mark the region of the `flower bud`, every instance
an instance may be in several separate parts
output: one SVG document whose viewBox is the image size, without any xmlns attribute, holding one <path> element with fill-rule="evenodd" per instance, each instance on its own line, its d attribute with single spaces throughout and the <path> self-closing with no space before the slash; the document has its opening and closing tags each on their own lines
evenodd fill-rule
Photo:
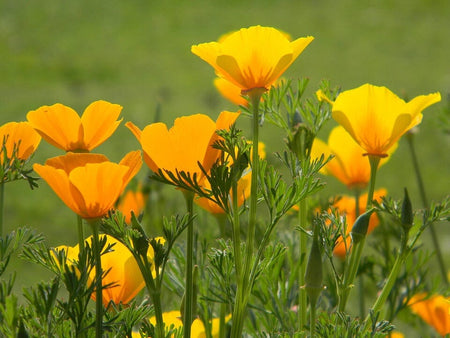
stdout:
<svg viewBox="0 0 450 338">
<path fill-rule="evenodd" d="M 299 124 L 294 127 L 294 130 L 287 140 L 287 143 L 290 150 L 294 152 L 298 159 L 303 159 L 310 156 L 312 146 L 315 136 L 314 132 L 305 124 Z"/>
<path fill-rule="evenodd" d="M 402 205 L 401 216 L 401 224 L 405 232 L 410 232 L 409 231 L 413 224 L 414 216 L 410 199 L 406 187 L 404 190 L 404 197 Z"/>
<path fill-rule="evenodd" d="M 141 225 L 137 219 L 133 211 L 132 213 L 131 221 L 132 223 L 132 228 L 141 234 L 141 236 L 136 238 L 137 237 L 132 237 L 133 246 L 142 257 L 146 257 L 148 252 L 149 244 L 148 238 L 145 233 Z"/>
<path fill-rule="evenodd" d="M 373 213 L 374 209 L 371 209 L 360 215 L 356 220 L 352 228 L 350 233 L 353 243 L 353 244 L 357 244 L 359 242 L 363 239 L 364 239 L 367 233 L 370 219 L 372 213 Z"/>
<path fill-rule="evenodd" d="M 305 275 L 305 289 L 313 307 L 316 303 L 317 299 L 321 292 L 323 288 L 322 281 L 323 283 L 322 260 L 322 256 L 320 251 L 318 239 L 317 231 L 315 228 L 313 241 L 309 257 L 307 264 Z"/>
</svg>

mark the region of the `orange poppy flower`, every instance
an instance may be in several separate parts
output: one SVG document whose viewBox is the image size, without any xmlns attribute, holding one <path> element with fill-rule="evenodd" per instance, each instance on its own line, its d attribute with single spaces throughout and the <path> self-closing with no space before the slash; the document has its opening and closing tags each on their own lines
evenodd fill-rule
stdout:
<svg viewBox="0 0 450 338">
<path fill-rule="evenodd" d="M 249 101 L 244 97 L 242 95 L 241 89 L 237 86 L 230 82 L 222 78 L 218 78 L 214 79 L 214 85 L 221 95 L 225 98 L 231 102 L 236 105 L 247 107 L 249 106 Z"/>
<path fill-rule="evenodd" d="M 323 153 L 326 158 L 331 155 L 335 155 L 321 170 L 322 174 L 335 176 L 338 180 L 344 184 L 350 189 L 354 188 L 363 189 L 367 186 L 370 179 L 370 164 L 368 158 L 364 155 L 364 151 L 354 140 L 348 132 L 341 126 L 337 126 L 329 133 L 328 144 L 316 138 L 313 143 L 311 154 L 311 158 L 319 158 Z M 397 147 L 395 143 L 388 151 L 389 155 L 393 153 Z M 380 164 L 381 165 L 387 162 L 389 157 L 381 159 Z"/>
<path fill-rule="evenodd" d="M 111 301 L 116 304 L 127 304 L 144 288 L 145 283 L 138 265 L 132 254 L 127 247 L 113 237 L 108 235 L 101 235 L 107 238 L 107 245 L 113 245 L 112 249 L 101 256 L 102 271 L 108 271 L 106 275 L 102 280 L 102 285 L 107 285 L 112 285 L 102 290 L 103 305 L 107 308 Z M 78 260 L 79 252 L 78 243 L 75 247 L 63 246 L 59 246 L 54 250 L 65 250 L 68 264 L 73 264 Z M 89 286 L 95 280 L 96 274 L 95 269 L 92 269 L 88 281 Z M 147 255 L 150 263 L 153 262 L 154 256 L 153 248 L 150 246 Z M 92 247 L 92 235 L 85 240 Z M 95 301 L 95 291 L 90 297 Z M 155 238 L 158 240 L 164 242 L 164 238 Z M 155 275 L 155 270 L 152 274 Z"/>
<path fill-rule="evenodd" d="M 247 91 L 256 88 L 263 88 L 268 89 L 284 72 L 295 60 L 314 38 L 312 37 L 299 38 L 291 42 L 287 35 L 276 29 L 271 27 L 252 26 L 248 28 L 243 28 L 238 31 L 228 34 L 216 42 L 205 43 L 192 46 L 191 51 L 212 66 L 215 70 L 218 76 L 231 82 L 242 90 Z"/>
<path fill-rule="evenodd" d="M 439 93 L 418 96 L 407 103 L 401 99 L 385 87 L 380 87 L 366 84 L 357 88 L 340 93 L 333 104 L 332 111 L 333 118 L 346 129 L 358 144 L 364 149 L 367 154 L 383 157 L 387 156 L 389 150 L 399 139 L 403 134 L 421 122 L 422 118 L 422 110 L 435 103 L 440 101 L 441 97 Z"/>
<path fill-rule="evenodd" d="M 50 186 L 66 205 L 72 210 L 83 218 L 88 219 L 98 218 L 105 215 L 113 208 L 116 201 L 128 183 L 137 173 L 142 165 L 142 161 L 140 151 L 134 151 L 129 153 L 117 164 L 109 161 L 104 155 L 87 153 L 67 153 L 66 155 L 53 158 L 47 160 L 45 165 L 34 164 L 33 168 Z"/>
<path fill-rule="evenodd" d="M 146 197 L 140 190 L 136 191 L 128 190 L 125 194 L 120 200 L 116 208 L 118 210 L 122 213 L 125 218 L 125 223 L 131 224 L 131 211 L 137 216 L 144 210 Z"/>
<path fill-rule="evenodd" d="M 92 103 L 86 108 L 81 118 L 73 109 L 64 105 L 58 103 L 51 106 L 43 106 L 34 111 L 30 111 L 27 115 L 28 121 L 45 140 L 56 147 L 66 151 L 79 152 L 88 152 L 98 146 L 111 136 L 122 120 L 117 120 L 123 106 L 99 100 Z"/>
<path fill-rule="evenodd" d="M 179 330 L 183 327 L 183 323 L 180 311 L 174 310 L 175 311 L 163 312 L 163 321 L 167 330 L 173 325 L 173 329 Z M 191 337 L 196 338 L 201 338 L 206 337 L 205 327 L 203 322 L 197 318 L 192 322 L 191 329 Z M 213 318 L 211 324 L 211 334 L 213 338 L 219 337 L 220 323 L 220 318 Z M 150 318 L 150 322 L 152 325 L 156 325 L 156 319 L 154 316 Z M 225 319 L 226 323 L 231 319 L 231 315 L 228 315 Z M 133 337 L 140 337 L 139 333 L 133 333 Z"/>
<path fill-rule="evenodd" d="M 17 159 L 26 160 L 35 152 L 40 142 L 41 138 L 37 132 L 26 122 L 10 122 L 0 126 L 0 142 L 3 142 L 0 146 L 0 162 L 2 165 L 5 158 L 4 149 L 6 152 L 6 158 L 12 159 L 14 150 L 16 151 L 15 155 Z"/>
<path fill-rule="evenodd" d="M 216 133 L 217 130 L 228 129 L 235 121 L 240 114 L 224 111 L 219 116 L 216 122 L 212 121 L 207 115 L 199 114 L 177 118 L 174 123 L 174 126 L 168 130 L 164 123 L 156 123 L 146 126 L 142 131 L 130 121 L 125 124 L 133 133 L 140 143 L 144 152 L 144 159 L 150 169 L 156 173 L 160 169 L 174 173 L 183 171 L 192 175 L 197 174 L 199 180 L 203 175 L 198 163 L 200 162 L 207 172 L 215 162 L 219 155 L 219 151 L 211 146 L 220 138 Z"/>
<path fill-rule="evenodd" d="M 237 188 L 238 206 L 242 206 L 243 203 L 248 199 L 250 195 L 251 181 L 251 170 L 249 166 L 237 183 Z M 213 214 L 222 214 L 226 212 L 217 204 L 207 198 L 203 197 L 199 197 L 194 199 L 195 203 L 204 209 L 208 211 Z M 259 141 L 258 147 L 258 151 L 260 158 L 266 158 L 265 148 L 265 144 Z M 209 183 L 206 179 L 203 184 L 206 190 L 211 188 Z M 250 150 L 250 154 L 252 153 Z"/>
<path fill-rule="evenodd" d="M 340 199 L 335 202 L 333 206 L 337 209 L 340 214 L 346 217 L 347 228 L 344 230 L 347 235 L 345 244 L 341 236 L 338 240 L 335 247 L 333 253 L 340 258 L 344 258 L 346 254 L 350 249 L 351 241 L 349 234 L 356 220 L 355 198 L 348 196 L 343 195 Z M 379 222 L 378 216 L 374 212 L 370 218 L 367 234 L 371 232 L 378 226 Z M 368 195 L 367 193 L 360 197 L 359 202 L 359 211 L 358 215 L 362 214 L 366 211 L 365 209 L 367 201 Z M 387 192 L 385 189 L 380 189 L 374 192 L 374 200 L 381 201 L 382 196 L 386 196 Z"/>
<path fill-rule="evenodd" d="M 431 326 L 443 337 L 448 334 L 450 334 L 450 297 L 444 297 L 440 295 L 435 295 L 425 299 L 427 295 L 423 293 L 413 296 L 409 302 L 409 306 L 413 312 L 422 318 L 425 322 Z"/>
</svg>

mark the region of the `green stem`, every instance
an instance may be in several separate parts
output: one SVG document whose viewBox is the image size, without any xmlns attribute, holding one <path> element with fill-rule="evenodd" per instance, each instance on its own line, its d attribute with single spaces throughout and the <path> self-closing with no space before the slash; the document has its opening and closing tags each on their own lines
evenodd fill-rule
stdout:
<svg viewBox="0 0 450 338">
<path fill-rule="evenodd" d="M 186 200 L 187 210 L 190 220 L 187 226 L 187 241 L 186 264 L 186 280 L 185 299 L 183 319 L 184 335 L 185 338 L 190 338 L 191 334 L 191 326 L 193 319 L 193 298 L 194 294 L 193 275 L 193 263 L 194 237 L 193 222 L 192 218 L 193 214 L 193 204 L 194 194 L 190 192 L 184 191 L 184 195 Z"/>
<path fill-rule="evenodd" d="M 221 303 L 220 307 L 220 311 L 219 334 L 219 338 L 225 338 L 226 336 L 226 324 L 225 319 L 227 310 L 227 306 L 226 303 Z"/>
<path fill-rule="evenodd" d="M 83 227 L 83 218 L 82 220 L 81 216 L 77 215 L 77 221 L 78 237 L 79 249 L 80 255 L 84 255 L 85 247 L 85 243 Z"/>
<path fill-rule="evenodd" d="M 96 285 L 95 289 L 96 295 L 96 326 L 95 324 L 96 332 L 96 337 L 98 338 L 102 337 L 102 327 L 103 313 L 102 290 L 102 274 L 101 257 L 99 235 L 99 220 L 96 219 L 89 222 L 92 228 L 93 236 L 93 240 L 92 244 L 95 257 L 95 265 L 96 279 L 95 277 Z"/>
<path fill-rule="evenodd" d="M 242 337 L 243 327 L 246 311 L 249 296 L 252 286 L 249 280 L 250 273 L 253 256 L 256 221 L 257 196 L 258 188 L 259 164 L 258 146 L 259 140 L 259 105 L 262 94 L 267 90 L 264 88 L 255 88 L 247 92 L 251 100 L 253 109 L 252 124 L 252 143 L 251 166 L 252 171 L 250 195 L 249 217 L 246 247 L 245 260 L 242 273 L 238 281 L 235 305 L 233 312 L 233 321 L 231 337 Z M 240 247 L 236 249 L 241 250 Z"/>
<path fill-rule="evenodd" d="M 305 281 L 305 275 L 307 263 L 307 235 L 304 231 L 300 231 L 299 236 L 300 261 L 299 276 L 299 306 L 298 311 L 299 319 L 299 327 L 302 331 L 307 322 L 307 295 L 305 287 L 304 289 Z M 302 199 L 299 204 L 299 224 L 302 228 L 306 229 L 306 225 L 307 221 L 306 212 L 307 207 L 306 203 L 306 199 Z"/>
<path fill-rule="evenodd" d="M 416 153 L 413 140 L 414 136 L 412 132 L 408 132 L 406 138 L 408 142 L 413 164 L 414 169 L 416 177 L 423 206 L 427 209 L 429 207 L 424 184 L 420 170 L 419 162 Z M 442 278 L 447 287 L 449 285 L 449 281 L 447 275 L 447 271 L 440 246 L 435 229 L 433 224 L 430 224 L 429 227 L 431 236 L 437 259 Z"/>
<path fill-rule="evenodd" d="M 339 302 L 339 311 L 345 311 L 346 304 L 359 266 L 365 242 L 365 238 L 354 245 L 351 252 L 349 265 L 345 272 L 343 286 L 342 284 L 341 296 Z M 379 163 L 381 158 L 375 155 L 368 155 L 371 171 L 369 189 L 367 203 L 366 208 L 366 212 L 371 207 L 375 188 L 376 175 Z"/>
<path fill-rule="evenodd" d="M 156 338 L 165 338 L 164 323 L 162 313 L 161 296 L 160 298 L 161 292 L 161 284 L 158 277 L 154 280 L 152 273 L 152 268 L 148 261 L 147 257 L 142 258 L 144 267 L 145 274 L 143 274 L 152 302 L 154 306 L 155 315 L 156 323 Z"/>
<path fill-rule="evenodd" d="M 411 250 L 407 246 L 407 235 L 403 235 L 402 242 L 400 251 L 390 273 L 386 283 L 383 288 L 377 299 L 372 307 L 372 311 L 375 315 L 381 310 L 385 303 L 395 283 L 400 270 Z M 364 329 L 363 331 L 367 330 L 371 322 L 371 318 L 370 313 L 366 318 L 364 322 Z"/>
<path fill-rule="evenodd" d="M 242 262 L 241 253 L 240 222 L 238 201 L 237 194 L 237 182 L 234 182 L 232 189 L 232 216 L 233 238 L 233 245 L 234 253 L 235 267 L 237 282 L 238 289 L 242 289 L 242 278 L 241 280 L 242 272 Z"/>
<path fill-rule="evenodd" d="M 3 222 L 4 204 L 4 181 L 0 182 L 0 238 L 3 237 Z"/>
<path fill-rule="evenodd" d="M 363 317 L 364 319 L 365 313 L 365 301 L 364 294 L 365 296 L 364 284 L 364 280 L 363 275 L 360 275 L 359 278 L 358 288 L 359 294 L 359 310 L 361 321 Z M 355 207 L 355 220 L 359 217 L 360 213 L 360 190 L 358 189 L 354 189 Z"/>
<path fill-rule="evenodd" d="M 314 299 L 310 299 L 310 337 L 313 338 L 315 337 L 316 316 L 316 300 Z"/>
</svg>

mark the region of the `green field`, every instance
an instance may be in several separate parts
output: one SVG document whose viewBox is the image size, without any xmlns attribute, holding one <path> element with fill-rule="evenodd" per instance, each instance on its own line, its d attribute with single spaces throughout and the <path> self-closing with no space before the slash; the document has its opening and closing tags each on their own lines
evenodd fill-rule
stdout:
<svg viewBox="0 0 450 338">
<path fill-rule="evenodd" d="M 138 149 L 139 145 L 123 123 L 130 121 L 141 127 L 155 121 L 155 111 L 160 110 L 158 119 L 169 124 L 178 116 L 205 113 L 215 119 L 220 111 L 237 109 L 218 94 L 212 84 L 214 73 L 211 67 L 190 52 L 191 45 L 215 40 L 224 33 L 253 25 L 273 26 L 290 34 L 294 38 L 311 35 L 316 38 L 286 73 L 285 78 L 310 78 L 308 94 L 314 93 L 322 79 L 328 79 L 332 87 L 350 89 L 365 83 L 386 86 L 402 98 L 410 99 L 418 95 L 440 91 L 443 101 L 426 109 L 416 142 L 429 200 L 440 200 L 449 193 L 450 158 L 449 126 L 450 64 L 450 4 L 449 0 L 373 1 L 284 1 L 146 1 L 140 0 L 118 1 L 81 0 L 77 1 L 50 1 L 1 0 L 0 5 L 0 123 L 25 120 L 28 111 L 59 102 L 72 107 L 80 113 L 94 100 L 102 99 L 123 105 L 123 121 L 114 135 L 96 150 L 116 161 L 129 151 Z M 28 225 L 45 234 L 49 245 L 76 244 L 75 216 L 42 181 L 39 189 L 30 192 L 25 182 L 7 184 L 5 192 L 5 233 L 23 225 Z M 416 208 L 421 206 L 406 141 L 402 140 L 391 160 L 379 171 L 378 186 L 385 186 L 394 198 L 401 199 L 404 186 L 408 187 Z M 32 285 L 44 271 L 17 259 L 17 288 Z M 269 158 L 283 146 L 283 134 L 272 126 L 266 125 L 261 129 L 261 137 L 266 143 Z M 450 263 L 450 232 L 447 224 L 438 224 L 437 229 L 448 267 Z M 33 161 L 42 163 L 49 157 L 60 155 L 60 151 L 42 141 Z M 331 178 L 326 178 L 330 187 L 325 193 L 345 192 L 344 187 Z M 241 117 L 238 126 L 246 130 L 250 122 Z M 172 192 L 170 187 L 163 187 L 168 194 Z M 331 120 L 327 130 L 336 124 Z M 430 238 L 426 233 L 423 237 L 427 242 Z"/>
</svg>

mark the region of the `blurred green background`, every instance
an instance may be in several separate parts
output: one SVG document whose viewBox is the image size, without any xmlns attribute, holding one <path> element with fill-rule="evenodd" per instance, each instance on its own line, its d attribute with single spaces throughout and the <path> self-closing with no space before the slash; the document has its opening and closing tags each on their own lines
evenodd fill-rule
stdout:
<svg viewBox="0 0 450 338">
<path fill-rule="evenodd" d="M 138 148 L 138 144 L 123 123 L 131 120 L 141 128 L 154 121 L 157 108 L 161 111 L 160 120 L 171 125 L 176 116 L 204 113 L 215 119 L 220 111 L 237 109 L 218 94 L 212 84 L 214 73 L 211 67 L 190 52 L 191 45 L 215 40 L 224 33 L 253 25 L 273 26 L 290 34 L 294 38 L 311 35 L 316 38 L 286 73 L 285 78 L 309 77 L 310 81 L 308 93 L 314 93 L 322 79 L 328 79 L 333 87 L 348 89 L 367 83 L 386 86 L 401 97 L 410 99 L 418 95 L 440 91 L 443 101 L 427 109 L 416 140 L 417 149 L 429 199 L 439 200 L 449 193 L 449 137 L 443 125 L 449 121 L 448 95 L 450 91 L 450 6 L 449 0 L 305 1 L 270 0 L 250 1 L 146 1 L 142 0 L 112 1 L 83 0 L 73 1 L 44 1 L 0 0 L 0 123 L 25 120 L 28 111 L 59 102 L 72 107 L 81 114 L 86 106 L 94 100 L 102 99 L 123 105 L 124 121 L 110 139 L 97 149 L 116 161 L 127 152 Z M 30 191 L 24 181 L 6 185 L 5 233 L 23 225 L 28 225 L 45 234 L 50 245 L 76 244 L 75 217 L 42 181 L 38 190 Z M 407 186 L 417 208 L 421 205 L 406 143 L 403 139 L 392 159 L 379 171 L 378 186 L 385 186 L 394 198 L 401 199 L 403 187 Z M 18 287 L 32 285 L 43 272 L 29 263 L 18 260 L 15 264 L 19 270 Z M 269 154 L 283 148 L 283 134 L 266 124 L 260 133 Z M 437 230 L 449 266 L 450 231 L 447 224 L 439 224 Z M 42 164 L 46 158 L 62 154 L 43 141 L 33 159 Z M 344 192 L 344 187 L 331 178 L 324 178 L 330 183 L 326 194 Z M 244 118 L 239 121 L 241 128 L 247 128 L 248 122 Z M 425 233 L 424 240 L 429 241 L 429 234 Z M 328 130 L 336 123 L 330 121 Z"/>
</svg>

